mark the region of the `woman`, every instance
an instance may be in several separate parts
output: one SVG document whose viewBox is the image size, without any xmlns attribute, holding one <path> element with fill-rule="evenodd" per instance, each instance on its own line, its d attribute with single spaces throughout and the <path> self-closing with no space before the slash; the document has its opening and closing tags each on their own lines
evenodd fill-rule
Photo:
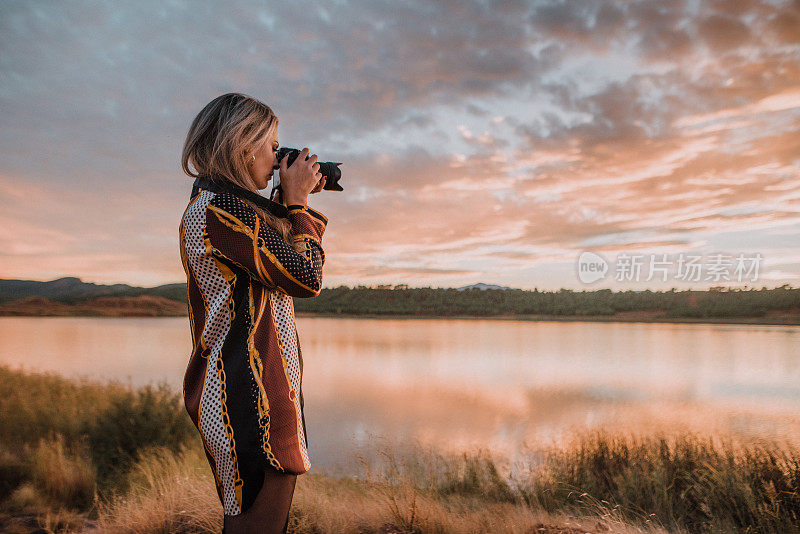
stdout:
<svg viewBox="0 0 800 534">
<path fill-rule="evenodd" d="M 315 297 L 321 290 L 324 253 L 320 242 L 328 219 L 307 205 L 308 195 L 325 187 L 316 157 L 305 148 L 288 169 L 285 158 L 277 162 L 278 119 L 268 106 L 246 95 L 231 93 L 215 98 L 195 118 L 186 137 L 182 155 L 183 172 L 196 178 L 190 200 L 180 223 L 180 252 L 188 284 L 189 318 L 193 347 L 182 386 L 186 409 L 200 433 L 224 511 L 224 534 L 286 531 L 296 477 L 310 469 L 301 389 L 302 359 L 295 323 L 292 297 Z M 267 187 L 275 169 L 279 169 L 283 198 L 267 199 L 256 192 Z"/>
</svg>

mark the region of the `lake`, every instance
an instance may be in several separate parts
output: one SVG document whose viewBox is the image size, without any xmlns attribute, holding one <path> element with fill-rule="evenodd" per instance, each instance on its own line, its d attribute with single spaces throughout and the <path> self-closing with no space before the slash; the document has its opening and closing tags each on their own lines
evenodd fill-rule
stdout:
<svg viewBox="0 0 800 534">
<path fill-rule="evenodd" d="M 770 438 L 800 443 L 800 327 L 787 326 L 422 319 L 369 319 L 298 317 L 297 323 L 304 360 L 303 388 L 310 455 L 314 468 L 339 474 L 355 471 L 359 457 L 372 462 L 383 443 L 399 449 L 418 446 L 446 453 L 483 448 L 513 460 L 532 448 L 564 442 L 575 430 L 597 428 L 639 432 L 689 430 L 749 439 Z M 191 343 L 187 318 L 136 318 L 0 317 L 0 363 L 32 371 L 50 370 L 69 377 L 83 376 L 94 379 L 120 379 L 136 385 L 165 381 L 179 393 Z"/>
</svg>

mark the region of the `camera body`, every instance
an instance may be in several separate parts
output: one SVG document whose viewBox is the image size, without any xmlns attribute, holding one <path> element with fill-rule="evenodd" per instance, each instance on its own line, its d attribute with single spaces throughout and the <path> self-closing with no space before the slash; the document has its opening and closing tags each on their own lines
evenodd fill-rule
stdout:
<svg viewBox="0 0 800 534">
<path fill-rule="evenodd" d="M 334 191 L 343 191 L 343 188 L 338 184 L 341 177 L 341 171 L 339 168 L 340 162 L 319 162 L 319 172 L 327 179 L 323 189 Z M 284 157 L 288 158 L 286 165 L 288 167 L 292 164 L 300 153 L 300 149 L 285 147 L 280 147 L 276 152 L 278 162 L 282 161 Z M 275 190 L 280 188 L 280 179 L 279 175 L 274 175 L 273 178 L 274 185 L 270 196 L 271 198 Z"/>
</svg>

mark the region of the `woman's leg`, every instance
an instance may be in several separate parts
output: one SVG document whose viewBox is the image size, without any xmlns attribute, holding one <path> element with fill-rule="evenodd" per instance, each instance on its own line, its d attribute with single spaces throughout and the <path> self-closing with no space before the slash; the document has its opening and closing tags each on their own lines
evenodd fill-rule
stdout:
<svg viewBox="0 0 800 534">
<path fill-rule="evenodd" d="M 224 534 L 256 534 L 285 533 L 288 525 L 288 519 L 296 481 L 296 475 L 282 473 L 267 467 L 263 486 L 250 509 L 243 513 L 235 516 L 224 516 Z"/>
</svg>

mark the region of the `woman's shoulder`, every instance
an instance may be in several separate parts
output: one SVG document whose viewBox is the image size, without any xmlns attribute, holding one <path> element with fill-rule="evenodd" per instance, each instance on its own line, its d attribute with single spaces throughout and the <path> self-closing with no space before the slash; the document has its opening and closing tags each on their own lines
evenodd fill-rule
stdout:
<svg viewBox="0 0 800 534">
<path fill-rule="evenodd" d="M 251 225 L 255 222 L 256 214 L 252 207 L 233 193 L 226 192 L 219 192 L 214 194 L 213 198 L 209 201 L 208 208 L 217 211 L 222 210 L 246 223 Z"/>
</svg>

